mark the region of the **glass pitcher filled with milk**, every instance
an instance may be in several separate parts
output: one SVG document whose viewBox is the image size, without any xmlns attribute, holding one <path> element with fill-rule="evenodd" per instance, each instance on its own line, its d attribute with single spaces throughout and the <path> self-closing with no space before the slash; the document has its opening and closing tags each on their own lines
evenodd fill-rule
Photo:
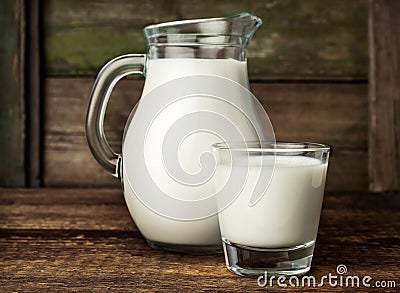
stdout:
<svg viewBox="0 0 400 293">
<path fill-rule="evenodd" d="M 213 179 L 215 160 L 212 154 L 211 145 L 223 141 L 271 140 L 271 126 L 261 106 L 248 90 L 248 80 L 246 56 L 246 46 L 256 30 L 262 23 L 261 19 L 247 12 L 229 17 L 178 21 L 146 26 L 144 31 L 148 44 L 147 54 L 130 54 L 118 57 L 107 63 L 100 71 L 92 89 L 86 120 L 86 134 L 89 147 L 94 157 L 105 170 L 121 180 L 126 204 L 136 225 L 151 247 L 166 250 L 198 254 L 221 252 L 221 241 L 215 201 Z M 132 110 L 125 127 L 121 154 L 115 153 L 108 144 L 104 132 L 103 125 L 107 104 L 114 85 L 123 77 L 130 74 L 140 74 L 146 78 L 141 98 L 136 105 L 128 105 Z"/>
</svg>

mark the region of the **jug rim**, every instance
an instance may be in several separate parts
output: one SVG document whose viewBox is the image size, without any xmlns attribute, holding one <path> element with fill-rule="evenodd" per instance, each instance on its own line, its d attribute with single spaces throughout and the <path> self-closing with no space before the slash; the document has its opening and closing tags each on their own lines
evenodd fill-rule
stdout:
<svg viewBox="0 0 400 293">
<path fill-rule="evenodd" d="M 259 27 L 262 23 L 262 19 L 250 13 L 246 12 L 243 12 L 238 14 L 222 17 L 202 18 L 196 19 L 192 19 L 178 20 L 165 22 L 157 24 L 152 24 L 145 26 L 144 30 L 149 29 L 153 29 L 157 27 L 162 27 L 178 25 L 185 24 L 201 23 L 215 21 L 219 21 L 233 19 L 238 18 L 236 19 L 247 17 L 251 17 L 251 19 L 257 21 Z"/>
<path fill-rule="evenodd" d="M 238 36 L 250 39 L 258 27 L 262 25 L 262 19 L 248 12 L 243 12 L 230 16 L 194 19 L 178 20 L 149 25 L 144 28 L 145 37 L 149 38 L 162 35 L 196 35 L 213 35 Z M 236 29 L 232 30 L 232 25 L 225 27 L 220 25 L 225 22 L 234 24 L 237 22 Z M 208 23 L 210 24 L 204 32 L 201 28 L 201 25 Z M 241 30 L 237 28 L 241 26 Z"/>
</svg>

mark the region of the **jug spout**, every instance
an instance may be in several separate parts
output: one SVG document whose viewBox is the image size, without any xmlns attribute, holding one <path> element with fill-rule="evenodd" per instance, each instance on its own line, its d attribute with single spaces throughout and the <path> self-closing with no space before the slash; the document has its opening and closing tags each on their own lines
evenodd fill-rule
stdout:
<svg viewBox="0 0 400 293">
<path fill-rule="evenodd" d="M 144 30 L 149 45 L 160 43 L 177 44 L 177 43 L 184 44 L 193 43 L 191 44 L 226 45 L 233 45 L 246 46 L 249 41 L 257 29 L 262 23 L 261 19 L 249 13 L 246 12 L 235 15 L 226 17 L 176 21 L 147 26 Z"/>
<path fill-rule="evenodd" d="M 256 30 L 262 25 L 262 20 L 258 17 L 249 13 L 243 13 L 228 17 L 225 18 L 225 21 L 230 29 L 230 35 L 236 35 L 241 36 L 247 40 L 247 43 L 251 39 Z"/>
</svg>

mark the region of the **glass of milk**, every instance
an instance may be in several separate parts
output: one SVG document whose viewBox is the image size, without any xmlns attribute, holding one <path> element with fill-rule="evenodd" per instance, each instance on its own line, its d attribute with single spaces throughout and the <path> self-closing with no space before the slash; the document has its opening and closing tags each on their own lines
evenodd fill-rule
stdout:
<svg viewBox="0 0 400 293">
<path fill-rule="evenodd" d="M 215 174 L 215 187 L 218 210 L 218 216 L 227 268 L 238 275 L 253 277 L 280 275 L 290 276 L 303 274 L 310 270 L 317 235 L 327 170 L 330 148 L 325 145 L 313 143 L 259 142 L 249 142 L 231 143 L 227 142 L 213 145 L 213 150 L 217 163 Z"/>
</svg>

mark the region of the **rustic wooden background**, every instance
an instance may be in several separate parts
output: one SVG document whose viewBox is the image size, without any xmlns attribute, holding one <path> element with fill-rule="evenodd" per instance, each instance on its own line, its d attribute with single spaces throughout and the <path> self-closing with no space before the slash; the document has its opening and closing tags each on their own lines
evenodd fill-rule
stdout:
<svg viewBox="0 0 400 293">
<path fill-rule="evenodd" d="M 400 41 L 400 1 L 392 0 L 307 0 L 216 0 L 194 1 L 172 0 L 118 0 L 114 1 L 90 0 L 50 0 L 16 1 L 6 0 L 0 10 L 2 22 L 6 29 L 0 35 L 0 50 L 13 55 L 0 54 L 1 75 L 0 85 L 5 89 L 0 108 L 0 186 L 91 187 L 119 187 L 119 182 L 100 168 L 89 152 L 84 135 L 84 123 L 89 94 L 96 75 L 105 62 L 119 55 L 129 53 L 145 53 L 146 45 L 142 30 L 145 25 L 179 19 L 220 16 L 249 11 L 262 18 L 265 23 L 256 33 L 248 49 L 249 69 L 252 90 L 265 107 L 275 128 L 277 139 L 322 142 L 333 147 L 327 186 L 330 191 L 399 190 L 400 164 L 400 113 L 399 104 L 400 90 L 395 81 L 399 79 Z M 119 82 L 112 96 L 106 117 L 106 134 L 113 147 L 119 150 L 124 125 L 129 112 L 140 96 L 143 80 L 130 78 Z M 10 75 L 10 68 L 25 68 Z M 25 79 L 18 76 L 25 71 Z"/>
</svg>

